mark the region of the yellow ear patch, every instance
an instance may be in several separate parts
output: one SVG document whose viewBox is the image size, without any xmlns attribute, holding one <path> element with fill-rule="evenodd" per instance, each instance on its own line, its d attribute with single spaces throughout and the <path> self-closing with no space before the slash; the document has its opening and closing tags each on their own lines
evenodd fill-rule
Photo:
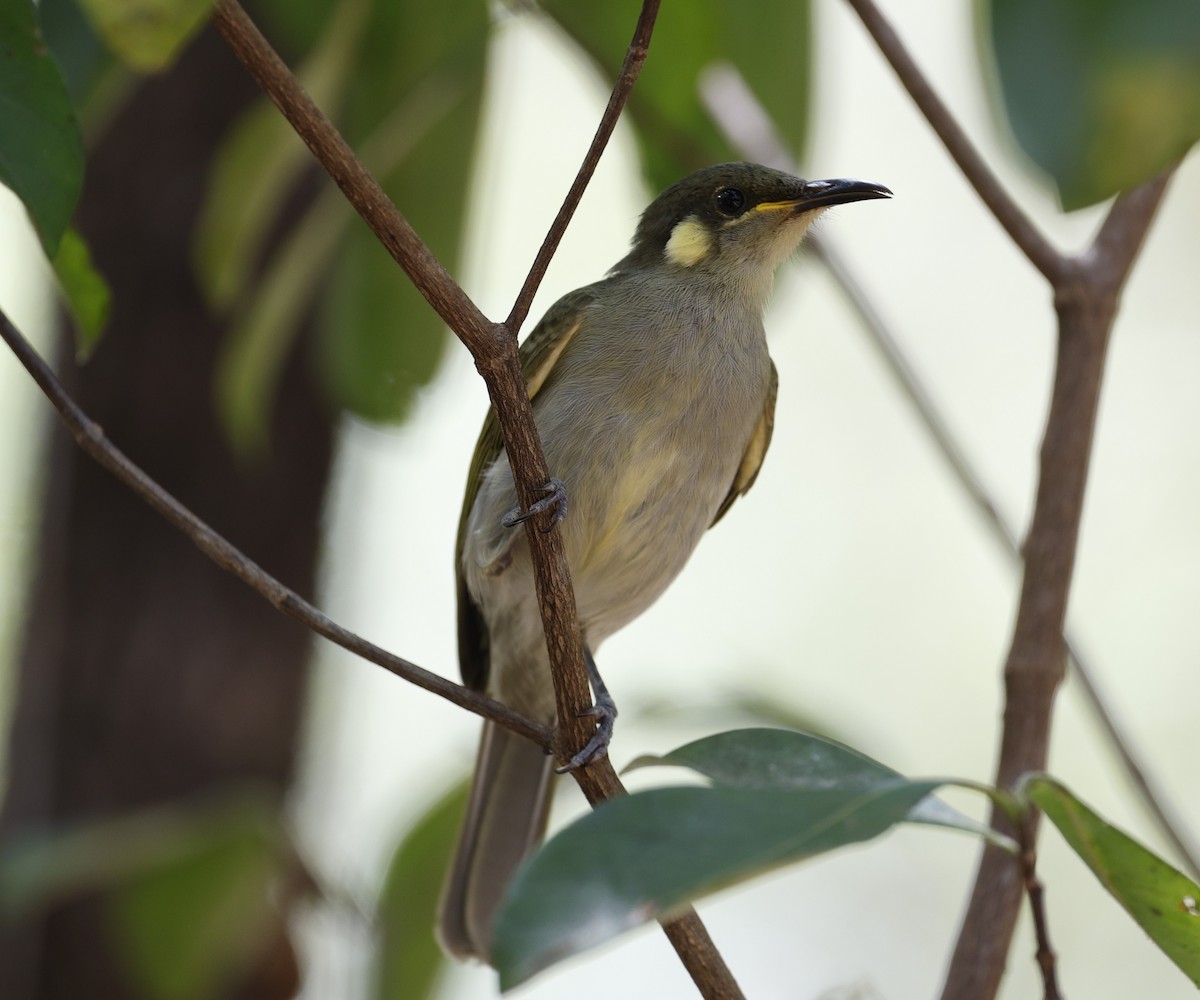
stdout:
<svg viewBox="0 0 1200 1000">
<path fill-rule="evenodd" d="M 694 216 L 689 216 L 676 224 L 665 247 L 665 252 L 668 260 L 683 267 L 691 267 L 703 260 L 712 250 L 712 237 L 702 222 Z"/>
</svg>

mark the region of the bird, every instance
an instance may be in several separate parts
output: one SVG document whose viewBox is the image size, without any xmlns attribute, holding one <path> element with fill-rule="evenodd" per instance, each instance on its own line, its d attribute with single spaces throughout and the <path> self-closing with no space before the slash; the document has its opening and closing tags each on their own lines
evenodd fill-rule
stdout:
<svg viewBox="0 0 1200 1000">
<path fill-rule="evenodd" d="M 778 377 L 767 348 L 763 317 L 777 267 L 797 249 L 812 221 L 830 206 L 893 195 L 881 184 L 851 179 L 805 180 L 759 164 L 734 162 L 700 168 L 664 191 L 642 213 L 629 251 L 602 280 L 570 292 L 555 303 L 521 346 L 520 355 L 534 417 L 553 479 L 530 510 L 521 511 L 494 411 L 484 421 L 469 472 L 456 543 L 459 660 L 463 682 L 532 718 L 553 724 L 556 702 L 522 520 L 546 510 L 558 525 L 575 589 L 580 629 L 596 702 L 597 734 L 574 765 L 605 751 L 617 710 L 595 668 L 594 654 L 603 640 L 648 609 L 681 571 L 700 539 L 754 483 L 772 438 Z M 517 868 L 544 837 L 554 777 L 553 760 L 542 748 L 488 720 L 483 727 L 466 813 L 439 903 L 437 934 L 443 948 L 456 958 L 489 961 L 494 917 Z"/>
</svg>

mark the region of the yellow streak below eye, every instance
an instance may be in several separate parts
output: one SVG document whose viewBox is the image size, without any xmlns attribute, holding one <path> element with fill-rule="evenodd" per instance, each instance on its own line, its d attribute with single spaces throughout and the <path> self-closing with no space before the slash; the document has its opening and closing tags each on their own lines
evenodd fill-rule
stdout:
<svg viewBox="0 0 1200 1000">
<path fill-rule="evenodd" d="M 665 247 L 665 252 L 668 260 L 683 267 L 691 267 L 703 260 L 712 250 L 712 238 L 704 224 L 694 216 L 689 216 L 675 226 Z"/>
</svg>

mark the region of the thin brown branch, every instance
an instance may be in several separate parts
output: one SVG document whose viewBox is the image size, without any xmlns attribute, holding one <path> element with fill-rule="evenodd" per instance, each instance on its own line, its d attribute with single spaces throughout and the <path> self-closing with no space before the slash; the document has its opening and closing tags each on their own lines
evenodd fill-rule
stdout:
<svg viewBox="0 0 1200 1000">
<path fill-rule="evenodd" d="M 1168 182 L 1166 174 L 1117 199 L 1091 249 L 1072 261 L 1055 289 L 1059 328 L 1054 386 L 1040 456 L 1039 481 L 1032 522 L 1024 548 L 1025 566 L 1014 632 L 1005 667 L 1006 702 L 996 786 L 1010 788 L 1021 774 L 1046 768 L 1054 698 L 1065 670 L 1066 650 L 1063 632 L 1107 347 L 1122 288 Z M 942 995 L 944 1000 L 990 1000 L 998 990 L 1020 904 L 1022 884 L 1007 855 L 985 847 Z M 1005 832 L 1013 832 L 1006 818 L 993 811 L 993 825 Z M 1031 818 L 1031 838 L 1037 822 Z"/>
<path fill-rule="evenodd" d="M 1036 268 L 1054 285 L 1062 281 L 1067 260 L 1041 233 L 1008 193 L 920 69 L 893 28 L 872 0 L 846 0 L 857 14 L 921 112 L 959 168 L 997 220 Z"/>
<path fill-rule="evenodd" d="M 274 606 L 345 649 L 384 668 L 399 677 L 550 749 L 554 741 L 549 727 L 529 719 L 487 696 L 466 688 L 392 654 L 345 629 L 257 565 L 168 492 L 118 449 L 67 393 L 51 369 L 1 310 L 0 335 L 49 399 L 83 450 L 187 537 L 217 565 L 235 575 Z"/>
<path fill-rule="evenodd" d="M 661 0 L 644 0 L 640 15 L 622 67 L 592 141 L 559 211 L 550 227 L 505 323 L 509 331 L 519 331 L 545 273 L 605 149 L 645 61 Z"/>
</svg>

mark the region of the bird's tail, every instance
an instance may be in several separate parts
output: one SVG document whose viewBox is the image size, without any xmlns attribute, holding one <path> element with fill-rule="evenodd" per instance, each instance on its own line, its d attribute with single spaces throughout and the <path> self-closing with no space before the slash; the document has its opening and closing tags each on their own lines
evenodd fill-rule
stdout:
<svg viewBox="0 0 1200 1000">
<path fill-rule="evenodd" d="M 553 758 L 533 743 L 488 721 L 484 727 L 467 810 L 455 854 L 442 889 L 438 915 L 438 937 L 444 949 L 457 957 L 490 960 L 493 918 L 503 895 L 518 866 L 544 836 L 552 790 Z"/>
</svg>

